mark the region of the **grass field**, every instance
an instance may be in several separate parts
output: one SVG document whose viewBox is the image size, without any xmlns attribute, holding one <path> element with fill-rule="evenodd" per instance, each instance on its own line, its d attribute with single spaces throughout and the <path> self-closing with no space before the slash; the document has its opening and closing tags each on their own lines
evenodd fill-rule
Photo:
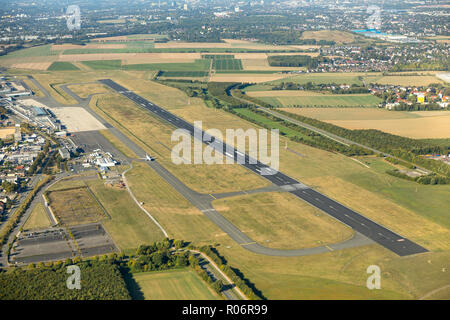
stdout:
<svg viewBox="0 0 450 320">
<path fill-rule="evenodd" d="M 91 83 L 87 84 L 81 84 L 71 85 L 67 87 L 81 98 L 86 98 L 90 95 L 94 94 L 98 94 L 105 93 L 109 92 L 107 88 L 103 85 L 99 83 Z"/>
<path fill-rule="evenodd" d="M 263 101 L 279 107 L 302 106 L 342 106 L 346 107 L 365 106 L 377 106 L 382 100 L 370 94 L 319 94 L 308 92 L 296 91 L 292 92 L 280 91 L 255 91 L 253 92 L 249 92 L 249 95 L 255 97 Z"/>
<path fill-rule="evenodd" d="M 133 168 L 127 175 L 127 179 L 133 192 L 138 200 L 144 202 L 144 206 L 158 221 L 169 233 L 169 236 L 179 239 L 185 239 L 194 240 L 197 242 L 206 242 L 216 238 L 224 237 L 224 234 L 207 218 L 196 208 L 192 205 L 171 186 L 160 177 L 150 168 L 146 164 L 140 163 L 135 163 Z"/>
<path fill-rule="evenodd" d="M 314 108 L 286 108 L 282 110 L 292 113 L 314 118 L 328 122 L 350 129 L 377 129 L 386 132 L 402 136 L 419 139 L 435 138 L 449 138 L 450 111 L 430 111 L 404 112 L 362 108 L 348 109 L 326 108 L 328 109 Z"/>
<path fill-rule="evenodd" d="M 72 225 L 92 223 L 106 218 L 102 208 L 99 205 L 95 199 L 86 187 L 82 187 L 78 188 L 74 188 L 63 190 L 51 191 L 48 195 L 50 206 L 58 220 L 58 222 L 64 225 Z"/>
<path fill-rule="evenodd" d="M 334 41 L 337 43 L 347 43 L 352 42 L 356 39 L 355 38 L 353 34 L 349 32 L 340 31 L 336 30 L 323 30 L 319 31 L 304 31 L 301 38 L 304 39 L 314 39 L 317 41 L 323 40 L 328 41 Z"/>
<path fill-rule="evenodd" d="M 51 64 L 51 66 L 46 70 L 51 71 L 70 71 L 79 70 L 79 68 L 69 62 L 64 62 L 56 61 Z"/>
<path fill-rule="evenodd" d="M 24 230 L 28 230 L 41 229 L 46 228 L 51 226 L 51 224 L 48 216 L 43 204 L 42 203 L 38 203 L 34 208 L 26 222 L 23 227 Z"/>
<path fill-rule="evenodd" d="M 146 300 L 219 300 L 220 298 L 193 270 L 187 269 L 182 269 L 180 270 L 176 270 L 157 272 L 153 272 L 137 273 L 133 274 L 133 278 L 137 283 Z"/>
<path fill-rule="evenodd" d="M 165 237 L 160 230 L 140 208 L 136 204 L 125 189 L 114 188 L 105 186 L 102 180 L 90 180 L 86 182 L 96 197 L 107 211 L 111 218 L 103 221 L 102 223 L 121 250 L 132 250 L 143 244 L 147 244 L 159 241 Z"/>
<path fill-rule="evenodd" d="M 292 195 L 288 193 L 263 193 L 252 195 L 248 195 L 213 201 L 214 207 L 223 215 L 251 238 L 264 246 L 282 249 L 310 248 L 326 244 L 336 243 L 350 238 L 353 234 L 352 230 Z"/>
</svg>

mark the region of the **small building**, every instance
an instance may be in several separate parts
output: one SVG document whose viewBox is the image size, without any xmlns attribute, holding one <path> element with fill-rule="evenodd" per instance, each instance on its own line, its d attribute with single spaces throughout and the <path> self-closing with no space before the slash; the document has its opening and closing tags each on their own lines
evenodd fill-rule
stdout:
<svg viewBox="0 0 450 320">
<path fill-rule="evenodd" d="M 60 155 L 63 159 L 70 159 L 71 157 L 70 152 L 65 148 L 60 148 L 58 151 Z"/>
</svg>

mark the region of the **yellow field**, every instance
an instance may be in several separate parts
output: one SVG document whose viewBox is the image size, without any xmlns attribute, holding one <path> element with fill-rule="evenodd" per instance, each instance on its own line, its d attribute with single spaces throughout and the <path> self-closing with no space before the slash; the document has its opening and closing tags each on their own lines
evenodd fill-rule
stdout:
<svg viewBox="0 0 450 320">
<path fill-rule="evenodd" d="M 9 136 L 14 135 L 16 128 L 14 127 L 10 127 L 6 128 L 0 128 L 0 139 L 5 139 Z"/>
<path fill-rule="evenodd" d="M 450 138 L 450 111 L 441 111 L 401 112 L 366 108 L 362 109 L 356 108 L 344 108 L 340 109 L 334 108 L 283 108 L 282 110 L 296 114 L 314 118 L 328 122 L 350 129 L 377 129 L 386 132 L 402 136 L 419 139 L 426 138 Z"/>
<path fill-rule="evenodd" d="M 210 81 L 215 82 L 232 82 L 253 83 L 259 83 L 277 80 L 289 77 L 292 75 L 279 73 L 275 74 L 260 74 L 254 73 L 256 74 L 215 74 L 211 76 Z"/>
<path fill-rule="evenodd" d="M 368 83 L 387 84 L 405 86 L 426 86 L 433 83 L 442 83 L 443 81 L 435 76 L 429 75 L 421 75 L 419 76 L 415 75 L 410 76 L 392 76 L 368 77 L 364 79 Z"/>
<path fill-rule="evenodd" d="M 48 68 L 52 63 L 53 62 L 31 62 L 27 63 L 15 63 L 11 65 L 12 68 L 21 69 L 41 70 L 47 70 Z"/>
<path fill-rule="evenodd" d="M 251 238 L 262 245 L 273 248 L 286 249 L 308 248 L 340 242 L 349 238 L 353 235 L 353 231 L 339 222 L 288 193 L 263 193 L 254 195 L 248 195 L 213 201 L 214 207 L 223 215 Z"/>
<path fill-rule="evenodd" d="M 353 42 L 355 38 L 354 35 L 348 32 L 333 30 L 323 30 L 319 31 L 304 31 L 301 38 L 304 39 L 314 39 L 318 41 L 323 40 L 330 41 L 334 41 L 338 43 L 344 43 Z"/>
<path fill-rule="evenodd" d="M 251 91 L 247 92 L 248 95 L 252 97 L 289 97 L 308 96 L 320 96 L 324 95 L 323 93 L 311 91 L 299 90 L 271 90 L 267 91 Z"/>
</svg>

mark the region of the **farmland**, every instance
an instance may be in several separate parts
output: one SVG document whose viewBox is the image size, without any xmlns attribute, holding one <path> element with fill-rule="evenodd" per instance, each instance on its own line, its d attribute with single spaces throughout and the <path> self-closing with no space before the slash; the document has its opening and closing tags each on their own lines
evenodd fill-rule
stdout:
<svg viewBox="0 0 450 320">
<path fill-rule="evenodd" d="M 314 92 L 294 91 L 277 91 L 273 90 L 271 91 L 249 91 L 249 96 L 255 97 L 267 103 L 280 107 L 305 106 L 340 106 L 344 107 L 369 106 L 377 106 L 382 100 L 370 94 L 318 94 Z"/>
<path fill-rule="evenodd" d="M 317 108 L 286 108 L 285 111 L 325 121 L 350 129 L 377 129 L 386 132 L 402 136 L 420 139 L 433 138 L 444 138 L 448 137 L 448 126 L 450 119 L 450 111 L 444 111 L 393 112 L 393 111 L 361 108 L 347 109 L 329 108 L 325 109 Z"/>
</svg>

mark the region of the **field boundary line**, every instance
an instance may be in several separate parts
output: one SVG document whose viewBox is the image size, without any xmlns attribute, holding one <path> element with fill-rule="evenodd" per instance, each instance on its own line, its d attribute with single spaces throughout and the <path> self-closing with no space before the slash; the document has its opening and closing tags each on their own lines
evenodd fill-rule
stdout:
<svg viewBox="0 0 450 320">
<path fill-rule="evenodd" d="M 169 238 L 168 234 L 165 230 L 151 214 L 144 208 L 136 198 L 133 193 L 128 183 L 125 174 L 126 176 L 126 173 L 132 169 L 133 169 L 133 166 L 131 162 L 130 164 L 130 168 L 129 168 L 122 173 L 122 178 L 127 190 L 132 198 L 142 211 L 144 211 L 149 218 L 156 224 L 163 233 L 167 239 L 168 238 Z"/>
</svg>

